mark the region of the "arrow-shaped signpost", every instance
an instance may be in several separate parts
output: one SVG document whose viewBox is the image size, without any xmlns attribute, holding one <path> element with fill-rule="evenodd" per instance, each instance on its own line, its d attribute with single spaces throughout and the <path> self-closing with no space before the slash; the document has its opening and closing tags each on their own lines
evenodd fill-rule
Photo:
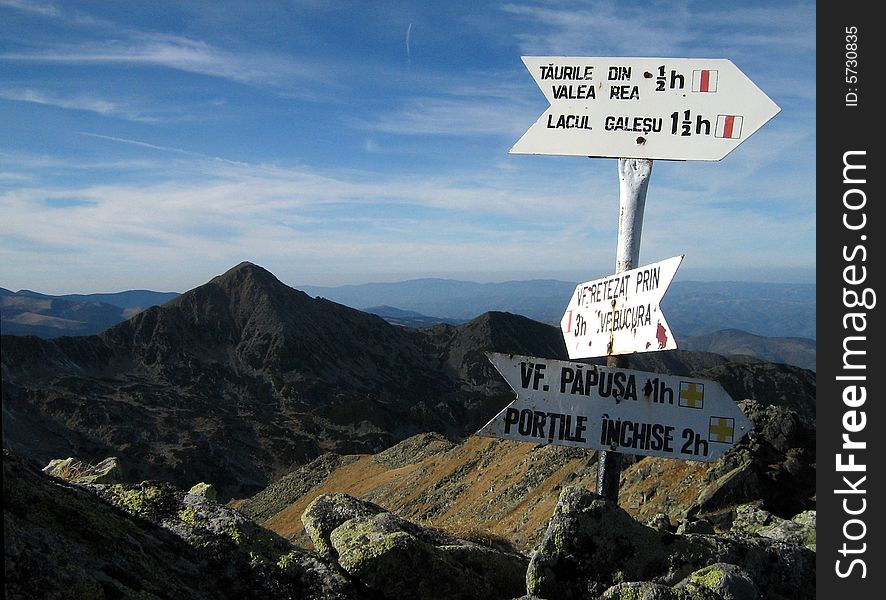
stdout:
<svg viewBox="0 0 886 600">
<path fill-rule="evenodd" d="M 488 353 L 489 359 L 517 394 L 516 399 L 478 431 L 476 435 L 538 443 L 547 443 L 605 451 L 713 462 L 751 430 L 751 424 L 728 393 L 714 381 L 516 355 Z"/>
<path fill-rule="evenodd" d="M 570 358 L 575 359 L 674 349 L 678 347 L 659 305 L 684 256 L 678 256 L 669 259 L 599 279 L 578 284 L 561 321 L 561 328 Z"/>
<path fill-rule="evenodd" d="M 528 56 L 522 60 L 551 105 L 512 148 L 510 153 L 651 159 L 718 161 L 723 158 L 779 112 L 780 108 L 728 59 L 592 57 L 550 57 Z"/>
<path fill-rule="evenodd" d="M 514 154 L 540 154 L 619 158 L 620 205 L 615 274 L 603 282 L 630 276 L 636 282 L 643 214 L 653 159 L 718 161 L 723 158 L 779 112 L 780 108 L 728 59 L 589 57 L 523 57 L 523 62 L 549 102 L 550 106 L 510 150 Z M 571 315 L 585 319 L 585 299 L 574 297 L 561 324 L 571 358 L 608 355 L 607 366 L 614 373 L 623 372 L 629 365 L 627 353 L 676 348 L 658 305 L 656 301 L 656 339 L 647 349 L 648 332 L 635 329 L 642 348 L 637 348 L 615 323 L 621 314 L 617 298 L 609 313 L 602 307 L 592 311 L 601 321 L 601 331 L 609 331 L 606 350 L 600 354 L 599 340 L 567 318 Z M 616 449 L 626 447 L 620 443 L 599 448 L 597 492 L 617 502 L 621 459 Z M 497 417 L 512 418 L 516 409 L 520 419 L 536 409 L 529 407 L 510 407 Z M 492 426 L 495 419 L 483 431 L 490 435 L 509 432 Z M 676 269 L 677 265 L 664 260 L 658 265 Z M 662 295 L 667 284 L 659 282 Z M 695 424 L 690 430 L 701 435 Z M 518 402 L 529 402 L 518 395 Z"/>
</svg>

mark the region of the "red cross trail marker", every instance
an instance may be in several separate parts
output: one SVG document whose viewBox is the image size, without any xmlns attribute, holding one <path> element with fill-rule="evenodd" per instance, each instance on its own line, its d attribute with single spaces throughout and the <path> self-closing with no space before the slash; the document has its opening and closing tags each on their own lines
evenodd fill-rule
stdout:
<svg viewBox="0 0 886 600">
<path fill-rule="evenodd" d="M 642 352 L 677 349 L 677 345 L 661 310 L 659 304 L 684 257 L 678 256 L 666 260 L 580 284 L 576 287 L 561 321 L 561 328 L 570 358 L 574 359 Z"/>
<path fill-rule="evenodd" d="M 512 148 L 509 153 L 679 160 L 721 160 L 780 111 L 779 107 L 728 59 L 525 56 L 522 60 L 551 105 Z"/>
<path fill-rule="evenodd" d="M 714 381 L 501 353 L 486 353 L 489 359 L 517 394 L 516 399 L 478 431 L 476 435 L 536 443 L 562 445 L 614 452 L 701 461 L 714 461 L 752 430 L 751 423 L 724 389 Z"/>
</svg>

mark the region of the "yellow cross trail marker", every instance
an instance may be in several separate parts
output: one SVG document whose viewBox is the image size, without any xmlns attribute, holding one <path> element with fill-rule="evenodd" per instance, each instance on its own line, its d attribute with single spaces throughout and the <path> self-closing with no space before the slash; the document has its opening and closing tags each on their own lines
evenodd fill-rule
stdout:
<svg viewBox="0 0 886 600">
<path fill-rule="evenodd" d="M 710 421 L 709 438 L 710 441 L 719 442 L 732 443 L 735 430 L 735 419 L 718 417 L 711 417 Z"/>
<path fill-rule="evenodd" d="M 695 408 L 703 408 L 704 404 L 704 384 L 681 381 L 680 388 L 680 396 L 679 405 L 684 407 Z"/>
</svg>

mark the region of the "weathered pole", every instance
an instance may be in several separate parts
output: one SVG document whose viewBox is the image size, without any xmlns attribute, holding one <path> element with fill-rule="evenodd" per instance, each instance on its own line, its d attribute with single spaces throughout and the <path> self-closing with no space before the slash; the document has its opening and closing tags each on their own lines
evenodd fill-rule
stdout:
<svg viewBox="0 0 886 600">
<path fill-rule="evenodd" d="M 649 179 L 652 168 L 652 159 L 618 158 L 618 168 L 620 185 L 619 208 L 619 220 L 615 274 L 639 267 L 639 254 L 642 225 Z M 614 502 L 618 501 L 622 454 L 611 451 L 600 451 L 598 458 L 597 493 Z M 629 359 L 627 355 L 609 355 L 606 366 L 614 368 L 629 368 Z"/>
</svg>

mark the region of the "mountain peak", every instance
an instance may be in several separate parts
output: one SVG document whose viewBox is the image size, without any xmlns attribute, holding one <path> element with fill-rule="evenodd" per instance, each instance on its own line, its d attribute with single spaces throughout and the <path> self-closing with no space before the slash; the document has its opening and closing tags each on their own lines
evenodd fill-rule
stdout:
<svg viewBox="0 0 886 600">
<path fill-rule="evenodd" d="M 251 281 L 274 285 L 284 285 L 269 271 L 258 265 L 247 261 L 244 261 L 231 268 L 224 273 L 213 278 L 209 283 L 212 284 L 220 284 L 226 288 L 232 285 L 241 285 L 242 283 Z"/>
</svg>

